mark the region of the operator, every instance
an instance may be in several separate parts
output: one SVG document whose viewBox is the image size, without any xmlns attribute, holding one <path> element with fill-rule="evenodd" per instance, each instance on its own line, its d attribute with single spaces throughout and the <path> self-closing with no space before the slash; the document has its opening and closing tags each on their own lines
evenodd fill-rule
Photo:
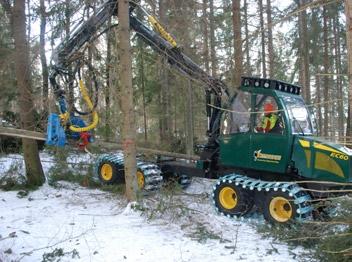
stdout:
<svg viewBox="0 0 352 262">
<path fill-rule="evenodd" d="M 280 128 L 278 122 L 279 117 L 278 116 L 275 108 L 273 104 L 269 102 L 264 104 L 264 117 L 261 122 L 260 125 L 261 126 L 256 127 L 256 130 L 259 132 L 267 133 L 271 132 L 275 132 L 279 131 L 278 129 Z"/>
</svg>

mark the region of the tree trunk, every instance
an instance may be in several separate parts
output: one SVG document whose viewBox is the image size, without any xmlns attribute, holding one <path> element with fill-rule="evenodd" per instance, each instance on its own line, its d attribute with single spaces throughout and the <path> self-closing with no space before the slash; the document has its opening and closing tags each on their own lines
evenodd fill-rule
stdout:
<svg viewBox="0 0 352 262">
<path fill-rule="evenodd" d="M 111 133 L 110 119 L 111 113 L 111 97 L 110 99 L 111 91 L 111 86 L 112 78 L 111 80 L 112 56 L 112 34 L 111 30 L 108 30 L 107 35 L 107 45 L 106 66 L 106 84 L 104 96 L 105 96 L 105 140 L 109 142 L 112 131 Z M 112 26 L 111 25 L 111 17 L 108 21 L 108 27 Z"/>
<path fill-rule="evenodd" d="M 119 0 L 118 3 L 119 6 L 118 11 L 119 27 L 118 25 L 119 49 L 120 62 L 119 69 L 119 78 L 121 82 L 121 108 L 123 115 L 123 120 L 122 137 L 124 152 L 124 166 L 126 186 L 126 196 L 129 201 L 137 201 L 137 189 L 138 191 L 136 176 L 137 171 L 136 166 L 137 166 L 136 157 L 136 143 L 135 116 L 133 104 L 132 68 L 131 49 L 130 45 L 129 6 L 129 2 L 126 0 Z"/>
<path fill-rule="evenodd" d="M 207 15 L 208 0 L 203 0 L 202 9 L 202 13 L 203 31 L 204 40 L 203 47 L 203 55 L 204 59 L 205 69 L 207 73 L 210 73 L 209 56 L 209 41 L 208 22 L 208 13 Z"/>
<path fill-rule="evenodd" d="M 217 66 L 216 49 L 215 44 L 216 46 L 215 39 L 215 27 L 214 0 L 209 0 L 210 14 L 209 24 L 210 28 L 210 49 L 211 55 L 212 75 L 215 76 L 217 75 Z"/>
<path fill-rule="evenodd" d="M 186 151 L 187 155 L 193 155 L 194 147 L 194 137 L 193 118 L 193 99 L 192 82 L 191 80 L 187 80 L 188 82 L 188 94 L 186 115 L 187 125 L 187 137 L 186 135 L 187 140 Z"/>
<path fill-rule="evenodd" d="M 248 5 L 247 0 L 244 0 L 244 19 L 245 37 L 245 47 L 246 59 L 246 63 L 245 70 L 247 75 L 251 75 L 252 73 L 251 66 L 250 51 L 249 38 L 248 19 Z"/>
<path fill-rule="evenodd" d="M 343 87 L 341 79 L 341 73 L 342 69 L 341 56 L 340 30 L 338 25 L 339 13 L 340 12 L 336 12 L 336 16 L 333 19 L 334 42 L 335 56 L 336 69 L 337 79 L 336 86 L 337 84 L 337 97 L 339 100 L 337 104 L 338 120 L 338 133 L 341 138 L 344 134 L 344 123 L 345 117 L 344 113 L 343 92 Z"/>
<path fill-rule="evenodd" d="M 262 72 L 263 78 L 265 78 L 267 77 L 266 60 L 266 56 L 265 37 L 265 31 L 264 22 L 263 5 L 263 1 L 261 0 L 259 0 L 259 4 L 258 8 L 259 8 L 260 21 L 261 39 L 261 52 Z"/>
<path fill-rule="evenodd" d="M 48 99 L 49 99 L 48 94 L 48 78 L 49 78 L 47 62 L 45 50 L 45 46 L 46 40 L 45 41 L 46 27 L 46 9 L 44 0 L 40 0 L 40 56 L 42 72 L 42 83 L 43 101 L 44 117 L 46 118 L 47 115 L 49 110 Z"/>
<path fill-rule="evenodd" d="M 319 135 L 324 135 L 323 128 L 323 123 L 322 108 L 323 107 L 319 106 L 317 108 L 317 114 L 318 124 L 317 122 L 318 127 Z M 319 75 L 316 75 L 316 97 L 317 101 L 316 101 L 319 105 L 322 101 L 321 96 L 320 77 Z M 318 72 L 319 74 L 319 71 Z"/>
<path fill-rule="evenodd" d="M 266 9 L 267 16 L 268 34 L 268 50 L 269 68 L 269 78 L 274 78 L 274 62 L 275 64 L 273 40 L 272 23 L 271 3 L 271 0 L 267 0 L 267 4 Z"/>
<path fill-rule="evenodd" d="M 241 28 L 241 18 L 240 5 L 241 1 L 239 0 L 232 0 L 233 16 L 233 20 L 234 40 L 235 64 L 234 81 L 235 89 L 239 87 L 241 83 L 241 77 L 243 69 L 243 65 L 242 67 L 243 61 L 242 45 Z"/>
<path fill-rule="evenodd" d="M 70 33 L 71 16 L 72 14 L 70 6 L 70 0 L 65 0 L 65 27 L 64 25 L 65 32 L 65 36 L 66 38 L 69 37 Z M 69 82 L 68 89 L 68 99 L 69 105 L 72 105 L 74 101 L 73 80 L 74 81 L 72 74 L 72 70 L 71 66 L 68 66 L 68 78 Z"/>
<path fill-rule="evenodd" d="M 92 41 L 90 41 L 87 50 L 88 55 L 87 59 L 89 64 L 93 64 L 94 56 L 95 45 L 94 40 Z M 90 18 L 91 14 L 90 10 L 92 7 L 93 11 L 92 15 L 96 15 L 96 2 L 92 1 L 91 1 L 87 3 L 86 2 L 87 16 L 87 20 Z M 87 74 L 88 74 L 88 77 L 89 81 L 86 81 L 86 85 L 89 93 L 92 94 L 93 92 L 93 73 L 90 69 Z"/>
<path fill-rule="evenodd" d="M 19 101 L 18 99 L 20 113 L 21 127 L 28 130 L 33 130 L 35 125 L 34 112 L 34 107 L 32 95 L 32 89 L 30 83 L 30 75 L 29 50 L 28 43 L 26 37 L 26 27 L 25 4 L 25 0 L 15 0 L 13 11 L 13 31 L 15 43 L 15 63 L 17 83 L 19 94 Z M 35 140 L 26 139 L 22 139 L 23 145 L 23 152 L 25 163 L 27 180 L 29 185 L 39 186 L 42 185 L 45 179 L 40 160 L 37 143 Z"/>
<path fill-rule="evenodd" d="M 139 57 L 139 84 L 141 88 L 142 94 L 143 110 L 143 114 L 144 134 L 144 141 L 147 142 L 148 138 L 148 130 L 147 119 L 146 106 L 145 87 L 145 81 L 144 62 L 144 57 L 143 52 L 144 52 L 143 48 L 142 41 L 141 39 L 138 39 Z"/>
<path fill-rule="evenodd" d="M 31 31 L 32 27 L 31 29 L 32 23 L 30 22 L 27 25 L 27 31 L 26 36 L 27 34 L 27 41 L 29 45 L 31 41 Z M 32 21 L 31 20 L 31 15 L 32 17 L 30 5 L 30 0 L 26 0 L 27 8 L 27 15 L 26 13 L 26 9 L 25 12 L 26 16 L 28 17 L 28 21 Z"/>
<path fill-rule="evenodd" d="M 160 69 L 160 73 L 161 95 L 161 105 L 160 109 L 161 123 L 161 140 L 164 144 L 164 142 L 169 142 L 171 135 L 171 119 L 170 100 L 171 102 L 170 93 L 169 78 L 168 67 L 167 69 L 168 64 L 167 59 L 163 58 L 161 60 L 162 67 L 161 65 Z M 167 21 L 166 20 L 166 0 L 159 0 L 159 14 L 160 22 L 165 25 Z"/>
<path fill-rule="evenodd" d="M 309 45 L 307 29 L 307 13 L 305 9 L 304 11 L 300 12 L 299 15 L 298 19 L 299 33 L 299 47 L 300 67 L 299 76 L 300 84 L 302 85 L 303 89 L 303 96 L 308 104 L 309 103 L 310 103 L 311 98 L 310 91 L 310 86 L 309 63 L 309 55 L 308 51 L 309 49 Z M 305 5 L 306 1 L 304 0 L 298 0 L 298 6 L 301 7 Z"/>
<path fill-rule="evenodd" d="M 329 55 L 328 34 L 328 27 L 327 20 L 328 20 L 326 7 L 324 5 L 323 10 L 323 36 L 324 48 L 323 46 L 324 52 L 323 59 L 324 75 L 325 73 L 324 80 L 324 92 L 323 90 L 324 97 L 324 101 L 327 101 L 329 98 L 328 93 L 329 95 L 329 85 L 330 87 L 329 80 Z M 327 136 L 329 135 L 329 117 L 330 105 L 326 103 L 324 105 L 324 135 Z"/>
<path fill-rule="evenodd" d="M 347 51 L 347 55 L 348 73 L 349 85 L 348 94 L 348 98 L 352 97 L 351 96 L 352 94 L 352 1 L 348 0 L 345 0 L 345 5 L 346 25 L 346 29 Z M 349 98 L 348 108 L 347 130 L 346 133 L 347 136 L 352 136 L 352 128 L 351 123 L 352 111 L 351 100 Z"/>
</svg>

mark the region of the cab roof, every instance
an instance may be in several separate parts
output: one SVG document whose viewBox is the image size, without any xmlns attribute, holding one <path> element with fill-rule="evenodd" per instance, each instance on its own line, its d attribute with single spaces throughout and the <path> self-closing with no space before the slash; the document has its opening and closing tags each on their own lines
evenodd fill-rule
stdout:
<svg viewBox="0 0 352 262">
<path fill-rule="evenodd" d="M 268 79 L 252 77 L 242 77 L 241 81 L 241 85 L 240 89 L 245 91 L 249 91 L 252 89 L 264 89 L 268 90 L 269 89 L 283 92 L 295 95 L 300 95 L 301 90 L 300 86 L 295 85 L 285 82 L 272 79 Z"/>
</svg>

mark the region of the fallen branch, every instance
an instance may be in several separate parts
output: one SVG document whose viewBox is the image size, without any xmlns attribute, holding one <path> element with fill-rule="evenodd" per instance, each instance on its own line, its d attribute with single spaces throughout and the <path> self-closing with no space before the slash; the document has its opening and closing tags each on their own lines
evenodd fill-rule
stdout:
<svg viewBox="0 0 352 262">
<path fill-rule="evenodd" d="M 34 249 L 31 250 L 31 251 L 19 253 L 22 255 L 23 255 L 19 260 L 19 261 L 23 259 L 25 256 L 29 256 L 35 252 L 38 251 L 54 247 L 58 245 L 73 239 L 78 238 L 85 235 L 86 234 L 93 229 L 88 229 L 90 230 L 87 230 L 78 235 L 68 238 L 65 239 L 57 242 L 51 245 Z"/>
<path fill-rule="evenodd" d="M 319 239 L 325 238 L 338 237 L 343 237 L 352 235 L 352 233 L 344 233 L 342 234 L 331 235 L 325 236 L 318 236 L 314 237 L 314 236 L 309 237 L 305 237 L 297 238 L 288 239 L 285 241 L 297 241 L 302 240 Z"/>
</svg>

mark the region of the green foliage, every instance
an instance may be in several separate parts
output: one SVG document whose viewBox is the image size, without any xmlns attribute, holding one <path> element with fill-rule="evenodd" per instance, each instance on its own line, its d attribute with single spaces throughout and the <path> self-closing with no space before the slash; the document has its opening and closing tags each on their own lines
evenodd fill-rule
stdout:
<svg viewBox="0 0 352 262">
<path fill-rule="evenodd" d="M 56 165 L 52 167 L 49 171 L 48 183 L 52 186 L 58 186 L 57 181 L 66 181 L 76 183 L 82 186 L 93 188 L 99 187 L 100 183 L 96 180 L 92 171 L 93 167 L 91 165 L 87 165 L 87 163 L 79 163 L 74 169 L 69 167 L 68 164 L 63 161 L 59 161 Z"/>
<path fill-rule="evenodd" d="M 16 161 L 11 164 L 11 165 L 9 169 L 0 178 L 0 189 L 7 191 L 23 191 L 34 190 L 38 188 L 37 186 L 29 185 L 27 184 L 27 180 L 25 176 L 23 174 L 22 162 Z"/>
<path fill-rule="evenodd" d="M 71 259 L 78 259 L 80 258 L 79 253 L 76 249 L 72 249 L 74 250 L 68 252 L 64 252 L 64 249 L 60 248 L 55 248 L 52 252 L 44 253 L 42 256 L 42 262 L 57 262 L 61 261 L 63 257 L 68 256 L 70 256 Z"/>
<path fill-rule="evenodd" d="M 149 202 L 149 199 L 144 197 L 142 199 L 140 194 L 138 197 L 140 201 L 135 209 L 141 211 L 143 216 L 150 220 L 166 216 L 168 216 L 170 221 L 173 221 L 185 216 L 189 215 L 189 211 L 186 206 L 179 202 L 176 196 L 180 192 L 181 188 L 176 184 L 169 184 L 167 187 L 163 187 L 159 190 L 157 195 L 153 196 L 157 199 L 157 201 Z"/>
<path fill-rule="evenodd" d="M 95 173 L 94 168 L 95 163 L 91 163 L 81 162 L 76 164 L 68 163 L 68 159 L 69 153 L 66 149 L 54 148 L 55 154 L 54 152 L 56 164 L 49 170 L 48 182 L 50 186 L 57 187 L 61 187 L 59 181 L 65 181 L 78 184 L 85 187 L 92 188 L 98 188 L 101 190 L 115 194 L 122 195 L 125 193 L 125 184 L 102 185 L 98 179 Z"/>
<path fill-rule="evenodd" d="M 308 249 L 301 258 L 304 261 L 308 261 L 311 259 L 315 259 L 319 261 L 333 262 L 344 262 L 351 261 L 352 255 L 352 199 L 349 197 L 345 197 L 334 201 L 335 212 L 329 212 L 332 216 L 329 220 L 321 221 L 317 220 L 300 223 L 299 222 L 287 225 L 273 225 L 264 224 L 257 227 L 258 231 L 267 237 L 272 237 L 280 241 L 283 241 L 293 246 L 302 246 Z"/>
<path fill-rule="evenodd" d="M 11 102 L 15 100 L 17 95 L 16 89 L 15 72 L 13 61 L 14 48 L 13 39 L 10 30 L 10 22 L 7 15 L 5 15 L 5 11 L 0 7 L 0 87 L 0 110 L 10 107 Z"/>
<path fill-rule="evenodd" d="M 113 194 L 119 195 L 123 195 L 125 194 L 125 190 L 126 188 L 125 184 L 121 184 L 107 185 L 100 185 L 99 183 L 99 189 L 103 191 L 109 192 Z"/>
<path fill-rule="evenodd" d="M 208 241 L 206 240 L 222 240 L 222 237 L 209 229 L 203 225 L 199 223 L 197 223 L 197 225 L 195 229 L 191 233 L 187 234 L 187 236 L 196 241 L 202 244 L 204 244 Z"/>
</svg>

